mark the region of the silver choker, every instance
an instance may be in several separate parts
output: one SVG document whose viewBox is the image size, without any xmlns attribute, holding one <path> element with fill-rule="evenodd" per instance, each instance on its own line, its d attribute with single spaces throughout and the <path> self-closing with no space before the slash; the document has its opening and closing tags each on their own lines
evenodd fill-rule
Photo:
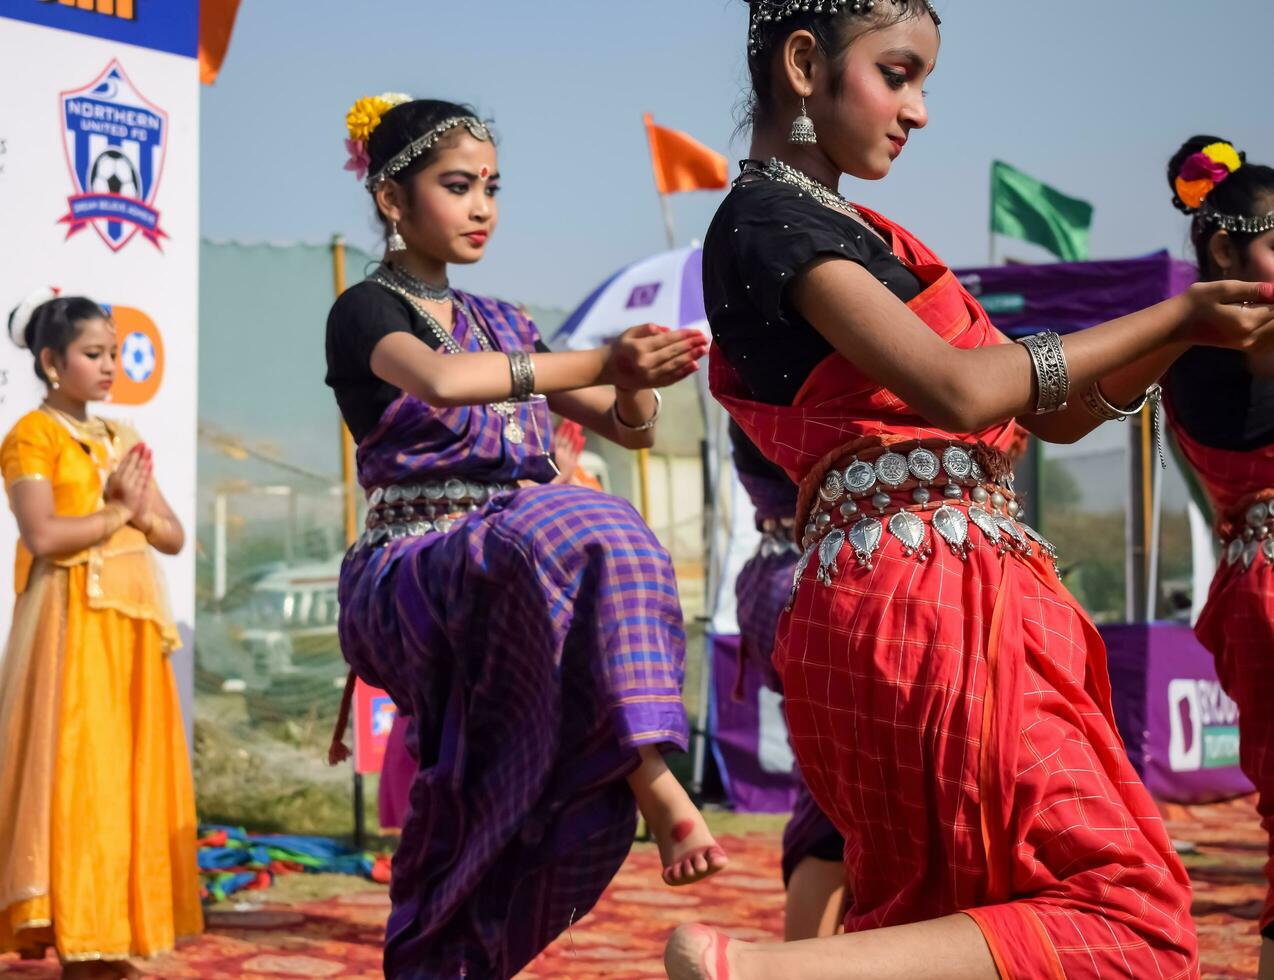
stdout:
<svg viewBox="0 0 1274 980">
<path fill-rule="evenodd" d="M 418 298 L 438 302 L 445 302 L 452 299 L 453 295 L 449 282 L 436 286 L 415 276 L 405 269 L 395 263 L 382 263 L 377 273 L 389 279 L 406 291 Z"/>
<path fill-rule="evenodd" d="M 750 172 L 761 174 L 770 179 L 795 187 L 808 194 L 821 205 L 862 218 L 861 213 L 847 198 L 787 164 L 775 158 L 771 158 L 762 168 Z"/>
</svg>

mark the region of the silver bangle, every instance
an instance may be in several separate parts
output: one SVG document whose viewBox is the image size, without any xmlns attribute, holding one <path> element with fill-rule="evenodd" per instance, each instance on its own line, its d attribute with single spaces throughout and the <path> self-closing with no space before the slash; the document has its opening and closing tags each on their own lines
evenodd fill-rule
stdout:
<svg viewBox="0 0 1274 980">
<path fill-rule="evenodd" d="M 1082 396 L 1084 406 L 1093 415 L 1105 421 L 1123 421 L 1142 412 L 1148 403 L 1159 399 L 1162 388 L 1157 384 L 1152 385 L 1135 403 L 1124 408 L 1115 407 L 1106 397 L 1102 391 L 1099 383 L 1094 383 Z"/>
<path fill-rule="evenodd" d="M 623 420 L 618 413 L 618 396 L 612 404 L 611 409 L 611 415 L 616 424 L 624 429 L 635 432 L 645 432 L 653 428 L 660 416 L 662 408 L 662 398 L 658 390 L 652 390 L 655 400 L 655 409 L 651 416 L 644 423 L 637 425 L 632 425 Z"/>
<path fill-rule="evenodd" d="M 1038 390 L 1035 414 L 1046 414 L 1064 410 L 1067 406 L 1070 389 L 1070 382 L 1065 353 L 1059 335 L 1050 330 L 1017 341 L 1026 348 L 1031 358 Z"/>
<path fill-rule="evenodd" d="M 535 374 L 534 365 L 530 355 L 527 351 L 516 350 L 507 355 L 509 362 L 512 384 L 511 397 L 513 401 L 523 402 L 528 401 L 534 392 L 535 384 Z"/>
</svg>

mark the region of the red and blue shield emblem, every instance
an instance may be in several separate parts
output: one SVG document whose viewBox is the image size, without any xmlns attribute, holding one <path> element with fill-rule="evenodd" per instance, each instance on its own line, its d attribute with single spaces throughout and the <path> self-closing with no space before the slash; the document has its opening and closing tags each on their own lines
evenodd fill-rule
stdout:
<svg viewBox="0 0 1274 980">
<path fill-rule="evenodd" d="M 139 232 L 157 247 L 166 235 L 160 227 L 160 214 L 153 206 L 163 168 L 168 130 L 168 114 L 138 92 L 116 59 L 92 82 L 81 88 L 59 94 L 66 155 L 75 191 L 68 199 L 68 211 L 59 221 L 68 225 L 67 239 L 91 225 L 113 252 L 122 249 Z"/>
</svg>

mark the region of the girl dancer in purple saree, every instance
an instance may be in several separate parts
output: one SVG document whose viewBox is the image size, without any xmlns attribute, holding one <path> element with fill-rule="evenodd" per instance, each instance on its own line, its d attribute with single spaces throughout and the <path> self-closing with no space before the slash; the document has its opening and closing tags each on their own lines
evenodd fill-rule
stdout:
<svg viewBox="0 0 1274 980">
<path fill-rule="evenodd" d="M 479 261 L 496 223 L 497 158 L 489 130 L 466 106 L 387 95 L 358 101 L 348 115 L 351 169 L 364 172 L 387 235 L 387 260 L 335 302 L 327 327 L 328 382 L 358 443 L 358 477 L 368 496 L 367 531 L 347 555 L 341 576 L 341 638 L 344 655 L 360 678 L 385 689 L 411 721 L 407 746 L 418 764 L 393 875 L 384 967 L 387 977 L 510 977 L 592 906 L 621 865 L 634 839 L 636 801 L 657 839 L 668 884 L 688 884 L 721 869 L 727 861 L 697 810 L 663 762 L 663 751 L 686 748 L 688 729 L 681 698 L 685 635 L 670 558 L 632 507 L 615 496 L 554 482 L 549 409 L 629 448 L 651 445 L 660 388 L 693 374 L 706 345 L 697 333 L 638 326 L 602 350 L 548 354 L 532 322 L 514 306 L 449 288 L 446 266 Z"/>
</svg>

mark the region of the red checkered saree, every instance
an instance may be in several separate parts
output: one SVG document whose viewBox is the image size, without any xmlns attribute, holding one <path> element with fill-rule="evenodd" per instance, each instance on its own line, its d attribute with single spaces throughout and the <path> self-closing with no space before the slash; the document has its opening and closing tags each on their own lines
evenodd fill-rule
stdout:
<svg viewBox="0 0 1274 980">
<path fill-rule="evenodd" d="M 1096 630 L 1044 559 L 977 546 L 965 561 L 938 545 L 928 562 L 905 556 L 901 543 L 888 534 L 870 569 L 858 566 L 850 547 L 842 550 L 830 586 L 816 582 L 816 562 L 806 571 L 791 609 L 781 619 L 774 661 L 783 681 L 792 744 L 812 794 L 846 838 L 846 863 L 854 902 L 844 921 L 849 931 L 917 922 L 964 910 L 980 925 L 1003 977 L 1193 977 L 1198 973 L 1188 879 L 1114 729 L 1104 648 Z M 754 442 L 802 486 L 802 518 L 827 468 L 850 453 L 923 440 L 958 439 L 1008 451 L 1015 437 L 1014 422 L 958 436 L 929 426 L 905 403 L 836 354 L 816 367 L 790 407 L 753 402 L 718 347 L 709 365 L 712 391 Z M 1003 341 L 979 305 L 932 253 L 904 230 L 877 215 L 863 211 L 922 282 L 923 292 L 908 305 L 951 345 L 967 349 Z"/>
<path fill-rule="evenodd" d="M 1274 644 L 1274 566 L 1260 553 L 1248 568 L 1242 561 L 1221 561 L 1211 585 L 1207 600 L 1194 629 L 1199 640 L 1214 656 L 1223 690 L 1239 705 L 1240 766 L 1258 790 L 1258 810 L 1269 841 L 1270 856 L 1265 867 L 1268 889 L 1260 921 L 1263 934 L 1274 937 L 1274 711 L 1274 674 L 1269 667 Z M 1252 502 L 1274 498 L 1274 446 L 1243 452 L 1207 447 L 1189 437 L 1171 413 L 1171 399 L 1166 399 L 1171 427 L 1184 456 L 1203 485 L 1218 515 L 1218 529 L 1225 540 L 1244 530 L 1246 509 Z"/>
</svg>

